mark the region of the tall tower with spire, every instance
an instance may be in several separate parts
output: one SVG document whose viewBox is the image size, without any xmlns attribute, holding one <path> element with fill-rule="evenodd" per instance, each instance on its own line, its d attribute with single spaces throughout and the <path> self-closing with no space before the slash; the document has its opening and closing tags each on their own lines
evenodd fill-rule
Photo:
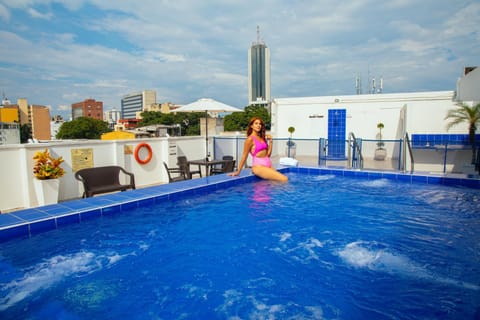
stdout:
<svg viewBox="0 0 480 320">
<path fill-rule="evenodd" d="M 257 26 L 257 39 L 248 50 L 248 94 L 249 104 L 267 104 L 271 101 L 270 88 L 270 53 L 269 48 L 265 45 L 264 41 L 260 39 L 260 33 L 259 26 Z"/>
</svg>

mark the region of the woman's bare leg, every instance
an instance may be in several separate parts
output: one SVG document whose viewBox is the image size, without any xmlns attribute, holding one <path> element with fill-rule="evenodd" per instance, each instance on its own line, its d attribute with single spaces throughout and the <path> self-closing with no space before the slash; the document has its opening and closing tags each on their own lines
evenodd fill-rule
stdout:
<svg viewBox="0 0 480 320">
<path fill-rule="evenodd" d="M 268 167 L 260 166 L 256 166 L 252 167 L 252 172 L 259 177 L 266 179 L 278 181 L 282 182 L 286 182 L 288 181 L 288 177 L 277 171 L 276 169 Z"/>
</svg>

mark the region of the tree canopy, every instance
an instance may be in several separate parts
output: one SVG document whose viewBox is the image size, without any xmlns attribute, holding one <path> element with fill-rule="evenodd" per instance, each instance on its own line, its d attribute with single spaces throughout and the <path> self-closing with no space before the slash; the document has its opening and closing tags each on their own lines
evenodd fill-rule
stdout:
<svg viewBox="0 0 480 320">
<path fill-rule="evenodd" d="M 62 124 L 56 136 L 57 139 L 100 139 L 101 135 L 111 131 L 108 126 L 108 124 L 104 121 L 87 117 L 81 117 L 76 119 Z"/>
<path fill-rule="evenodd" d="M 20 139 L 21 143 L 27 143 L 28 141 L 28 139 L 32 138 L 32 134 L 31 125 L 29 124 L 22 124 L 20 127 Z"/>
<path fill-rule="evenodd" d="M 259 105 L 251 105 L 244 108 L 244 112 L 235 112 L 231 114 L 224 117 L 224 131 L 246 131 L 250 120 L 253 117 L 257 117 L 261 118 L 264 122 L 267 130 L 270 130 L 271 126 L 271 118 L 269 114 L 267 109 L 263 106 Z"/>
<path fill-rule="evenodd" d="M 166 124 L 164 125 L 180 124 L 182 129 L 182 135 L 200 135 L 199 119 L 205 117 L 205 112 L 200 112 L 184 113 L 184 112 L 164 114 L 164 113 L 153 111 L 141 113 L 142 119 L 138 124 L 138 126 L 145 126 L 155 124 Z M 254 117 L 260 117 L 264 122 L 268 131 L 271 126 L 271 118 L 266 107 L 258 105 L 252 105 L 245 107 L 244 112 L 234 112 L 224 117 L 224 131 L 245 131 L 251 118 Z"/>
</svg>

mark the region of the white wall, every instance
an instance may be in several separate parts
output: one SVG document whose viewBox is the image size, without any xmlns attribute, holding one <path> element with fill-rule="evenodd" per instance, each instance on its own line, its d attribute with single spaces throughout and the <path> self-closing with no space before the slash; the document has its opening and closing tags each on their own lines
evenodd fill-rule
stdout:
<svg viewBox="0 0 480 320">
<path fill-rule="evenodd" d="M 169 182 L 163 164 L 163 160 L 170 166 L 176 166 L 176 154 L 185 154 L 192 159 L 204 158 L 205 139 L 201 137 L 173 137 L 169 138 L 155 138 L 132 140 L 105 141 L 97 140 L 73 141 L 64 141 L 52 143 L 26 144 L 21 144 L 0 146 L 0 176 L 2 180 L 0 187 L 0 212 L 11 210 L 38 206 L 33 185 L 33 174 L 34 156 L 37 151 L 43 151 L 46 147 L 54 157 L 62 156 L 65 161 L 62 165 L 66 173 L 60 180 L 60 188 L 59 201 L 82 197 L 83 187 L 73 176 L 71 149 L 93 149 L 93 166 L 118 165 L 124 167 L 127 171 L 134 172 L 136 185 L 138 187 Z M 153 151 L 153 156 L 149 163 L 142 165 L 135 160 L 134 154 L 125 154 L 125 146 L 129 147 L 134 151 L 136 146 L 143 142 L 149 143 Z M 169 146 L 174 145 L 174 150 Z"/>
<path fill-rule="evenodd" d="M 405 129 L 411 134 L 420 133 L 467 133 L 467 124 L 460 125 L 447 132 L 446 127 L 448 120 L 444 119 L 448 111 L 456 107 L 453 90 L 434 92 L 387 94 L 337 96 L 275 99 L 272 104 L 272 135 L 277 138 L 288 137 L 288 127 L 295 127 L 294 138 L 314 139 L 328 137 L 328 109 L 345 109 L 347 113 L 346 126 L 346 133 L 353 132 L 357 138 L 370 139 L 378 139 L 377 123 L 381 122 L 385 125 L 382 131 L 383 139 L 402 139 Z M 402 110 L 405 106 L 406 112 L 406 118 L 405 125 L 402 117 Z"/>
<path fill-rule="evenodd" d="M 464 101 L 472 101 L 477 103 L 480 102 L 480 68 L 477 68 L 470 72 L 466 75 L 458 80 L 457 85 L 457 100 Z"/>
<path fill-rule="evenodd" d="M 456 108 L 458 102 L 453 91 L 436 91 L 432 92 L 385 94 L 312 97 L 275 99 L 272 103 L 272 134 L 276 139 L 288 137 L 288 127 L 295 127 L 294 139 L 311 139 L 328 138 L 328 110 L 333 109 L 346 109 L 346 140 L 349 133 L 353 132 L 357 138 L 363 138 L 362 153 L 366 160 L 373 160 L 376 142 L 367 140 L 377 140 L 379 131 L 377 127 L 378 122 L 383 122 L 382 140 L 401 140 L 407 131 L 411 138 L 413 134 L 468 134 L 468 124 L 464 123 L 446 130 L 447 123 L 452 120 L 444 119 L 449 110 Z M 422 171 L 444 172 L 443 159 L 444 152 L 440 150 L 421 151 L 414 150 L 416 164 L 414 169 Z M 447 159 L 446 172 L 468 172 L 472 170 L 468 156 L 470 150 L 460 150 L 456 152 L 449 150 Z M 318 147 L 312 143 L 303 145 L 301 141 L 297 141 L 296 156 L 310 156 L 312 152 L 317 152 Z M 389 160 L 398 160 L 399 150 L 399 144 L 391 142 L 385 146 Z"/>
</svg>

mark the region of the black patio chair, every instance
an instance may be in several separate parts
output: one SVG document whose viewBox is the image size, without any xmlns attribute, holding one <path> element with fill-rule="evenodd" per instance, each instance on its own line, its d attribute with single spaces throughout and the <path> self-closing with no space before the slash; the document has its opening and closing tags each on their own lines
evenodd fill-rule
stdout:
<svg viewBox="0 0 480 320">
<path fill-rule="evenodd" d="M 74 177 L 82 183 L 84 189 L 83 198 L 91 197 L 98 194 L 114 192 L 115 191 L 125 191 L 128 189 L 135 189 L 135 183 L 134 174 L 125 170 L 123 167 L 111 165 L 113 166 L 104 166 L 81 169 L 75 173 Z M 120 183 L 120 176 L 123 175 L 128 178 L 129 182 L 125 183 Z"/>
<path fill-rule="evenodd" d="M 226 160 L 225 163 L 222 164 L 221 167 L 212 167 L 210 173 L 210 175 L 227 173 L 229 172 L 233 172 L 235 167 L 235 161 L 233 158 L 233 156 L 224 156 L 223 155 L 222 160 Z"/>
<path fill-rule="evenodd" d="M 185 175 L 184 173 L 179 167 L 173 168 L 168 167 L 168 166 L 164 161 L 163 163 L 165 168 L 167 172 L 169 180 L 169 183 L 174 182 L 186 180 L 188 179 Z"/>
<path fill-rule="evenodd" d="M 192 179 L 192 177 L 194 174 L 198 174 L 200 177 L 201 179 L 202 175 L 200 167 L 201 166 L 198 166 L 198 170 L 193 170 L 193 172 L 190 168 L 190 165 L 188 164 L 188 160 L 186 156 L 178 156 L 177 159 L 177 164 L 184 174 L 188 179 Z"/>
</svg>

